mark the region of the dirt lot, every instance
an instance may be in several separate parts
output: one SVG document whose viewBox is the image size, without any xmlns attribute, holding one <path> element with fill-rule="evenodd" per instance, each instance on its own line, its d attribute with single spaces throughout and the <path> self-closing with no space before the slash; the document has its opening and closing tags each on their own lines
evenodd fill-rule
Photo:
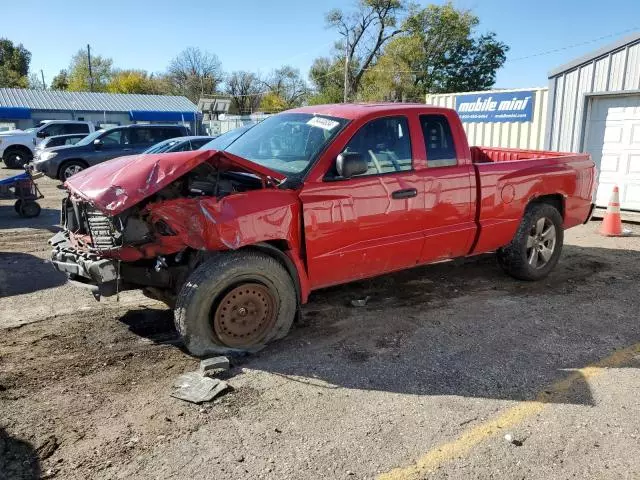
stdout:
<svg viewBox="0 0 640 480">
<path fill-rule="evenodd" d="M 88 292 L 70 285 L 47 264 L 47 239 L 55 229 L 61 192 L 52 181 L 39 180 L 46 197 L 40 219 L 18 219 L 10 202 L 0 202 L 0 479 L 53 477 L 74 479 L 97 478 L 281 479 L 316 478 L 612 478 L 640 478 L 640 336 L 638 284 L 640 277 L 640 237 L 605 239 L 596 234 L 597 222 L 569 231 L 561 263 L 547 280 L 536 284 L 518 282 L 502 274 L 491 256 L 419 269 L 314 293 L 301 321 L 286 339 L 253 356 L 236 360 L 228 375 L 233 391 L 211 404 L 197 407 L 168 396 L 176 376 L 197 367 L 198 362 L 183 352 L 173 328 L 171 312 L 135 293 L 122 294 L 120 301 L 95 302 Z M 349 300 L 371 295 L 366 307 L 352 307 Z"/>
</svg>

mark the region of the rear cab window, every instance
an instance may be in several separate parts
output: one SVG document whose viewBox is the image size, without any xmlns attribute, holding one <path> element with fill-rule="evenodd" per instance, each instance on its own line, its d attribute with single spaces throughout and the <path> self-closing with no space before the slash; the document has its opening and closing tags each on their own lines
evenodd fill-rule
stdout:
<svg viewBox="0 0 640 480">
<path fill-rule="evenodd" d="M 408 119 L 404 116 L 393 116 L 375 119 L 370 121 L 361 127 L 351 139 L 343 151 L 347 153 L 358 153 L 368 162 L 368 172 L 354 177 L 392 173 L 412 170 L 412 151 Z"/>
<path fill-rule="evenodd" d="M 453 137 L 448 119 L 444 115 L 438 114 L 431 114 L 427 115 L 420 115 L 420 122 L 425 144 L 427 159 L 427 167 L 432 168 L 439 167 L 456 166 L 458 162 Z"/>
</svg>

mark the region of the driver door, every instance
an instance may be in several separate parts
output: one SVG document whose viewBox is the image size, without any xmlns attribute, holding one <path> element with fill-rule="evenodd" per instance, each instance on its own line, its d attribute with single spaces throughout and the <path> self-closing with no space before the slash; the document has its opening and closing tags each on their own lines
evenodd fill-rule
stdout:
<svg viewBox="0 0 640 480">
<path fill-rule="evenodd" d="M 413 153 L 410 130 L 410 121 L 416 123 L 412 128 L 420 129 L 416 119 L 410 119 L 404 116 L 394 116 L 374 119 L 362 126 L 347 144 L 344 152 L 358 152 L 368 163 L 368 172 L 345 180 L 329 172 L 323 181 L 306 183 L 301 193 L 304 216 L 304 227 L 307 261 L 312 288 L 318 288 L 369 277 L 417 265 L 424 239 L 420 217 L 424 207 L 424 190 L 420 176 L 413 169 Z"/>
</svg>

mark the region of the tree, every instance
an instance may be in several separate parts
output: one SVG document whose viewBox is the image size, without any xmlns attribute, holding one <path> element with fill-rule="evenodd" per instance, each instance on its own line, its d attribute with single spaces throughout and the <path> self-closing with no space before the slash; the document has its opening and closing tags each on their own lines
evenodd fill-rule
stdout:
<svg viewBox="0 0 640 480">
<path fill-rule="evenodd" d="M 359 0 L 358 8 L 356 12 L 348 14 L 338 9 L 331 10 L 325 18 L 328 26 L 337 30 L 342 39 L 336 46 L 337 50 L 345 52 L 348 64 L 347 73 L 347 97 L 351 98 L 358 92 L 362 78 L 367 70 L 373 65 L 381 54 L 384 46 L 391 39 L 403 32 L 397 25 L 397 15 L 406 8 L 402 0 Z"/>
<path fill-rule="evenodd" d="M 262 96 L 262 86 L 261 81 L 257 75 L 253 73 L 245 71 L 236 71 L 229 76 L 226 82 L 226 86 L 225 90 L 227 94 L 231 96 L 232 100 L 231 110 L 241 114 L 252 113 L 259 108 Z"/>
<path fill-rule="evenodd" d="M 344 57 L 331 59 L 326 57 L 320 57 L 315 60 L 311 67 L 309 74 L 309 78 L 313 86 L 314 92 L 308 99 L 308 103 L 313 105 L 316 104 L 339 103 L 343 100 L 343 73 Z"/>
<path fill-rule="evenodd" d="M 91 60 L 92 80 L 89 74 L 89 67 L 87 51 L 81 48 L 72 58 L 68 71 L 68 90 L 73 91 L 89 91 L 102 92 L 106 91 L 112 75 L 112 67 L 113 63 L 112 59 L 96 55 L 91 55 Z"/>
<path fill-rule="evenodd" d="M 69 80 L 68 75 L 66 70 L 61 70 L 53 79 L 50 86 L 51 90 L 67 90 L 69 87 Z"/>
<path fill-rule="evenodd" d="M 28 88 L 36 90 L 45 90 L 46 86 L 42 79 L 40 75 L 36 73 L 31 73 L 28 77 Z"/>
<path fill-rule="evenodd" d="M 216 55 L 202 51 L 198 48 L 194 47 L 188 47 L 172 60 L 168 68 L 167 77 L 172 93 L 185 96 L 195 103 L 197 103 L 200 97 L 206 94 L 214 94 L 223 79 L 223 74 L 220 61 Z"/>
<path fill-rule="evenodd" d="M 107 91 L 111 93 L 140 94 L 161 94 L 166 87 L 162 81 L 142 70 L 115 70 L 113 73 L 107 86 Z"/>
<path fill-rule="evenodd" d="M 302 105 L 309 91 L 305 81 L 301 76 L 299 70 L 289 66 L 284 66 L 274 71 L 263 83 L 269 92 L 283 100 L 285 108 L 291 108 Z"/>
<path fill-rule="evenodd" d="M 8 39 L 0 38 L 0 88 L 27 88 L 29 81 L 27 77 L 31 58 L 31 53 L 21 44 L 16 45 Z"/>
<path fill-rule="evenodd" d="M 260 109 L 264 112 L 269 113 L 277 113 L 287 109 L 288 107 L 286 100 L 284 99 L 275 92 L 268 92 L 262 97 L 260 105 Z"/>
<path fill-rule="evenodd" d="M 488 89 L 494 84 L 496 72 L 503 64 L 506 59 L 507 45 L 497 40 L 494 32 L 476 36 L 475 31 L 479 23 L 478 17 L 468 10 L 458 10 L 450 3 L 442 5 L 431 5 L 425 8 L 412 11 L 405 22 L 404 28 L 406 33 L 390 42 L 383 55 L 367 75 L 368 95 L 403 100 L 423 100 L 426 93 L 445 93 Z"/>
</svg>

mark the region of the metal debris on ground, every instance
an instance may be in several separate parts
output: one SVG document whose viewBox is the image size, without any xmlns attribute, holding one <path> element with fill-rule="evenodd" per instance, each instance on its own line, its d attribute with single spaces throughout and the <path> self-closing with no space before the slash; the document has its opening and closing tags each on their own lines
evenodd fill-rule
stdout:
<svg viewBox="0 0 640 480">
<path fill-rule="evenodd" d="M 369 296 L 367 296 L 362 299 L 355 299 L 351 300 L 351 305 L 354 307 L 362 307 L 366 306 L 367 303 L 371 297 Z"/>
<path fill-rule="evenodd" d="M 175 398 L 198 404 L 205 402 L 211 401 L 229 388 L 228 384 L 221 380 L 201 375 L 199 372 L 189 372 L 179 376 L 174 385 L 175 389 L 170 395 Z"/>
<path fill-rule="evenodd" d="M 222 356 L 205 359 L 200 362 L 200 366 L 199 370 L 200 374 L 208 376 L 212 375 L 215 372 L 222 370 L 228 370 L 230 365 L 228 357 Z"/>
</svg>

